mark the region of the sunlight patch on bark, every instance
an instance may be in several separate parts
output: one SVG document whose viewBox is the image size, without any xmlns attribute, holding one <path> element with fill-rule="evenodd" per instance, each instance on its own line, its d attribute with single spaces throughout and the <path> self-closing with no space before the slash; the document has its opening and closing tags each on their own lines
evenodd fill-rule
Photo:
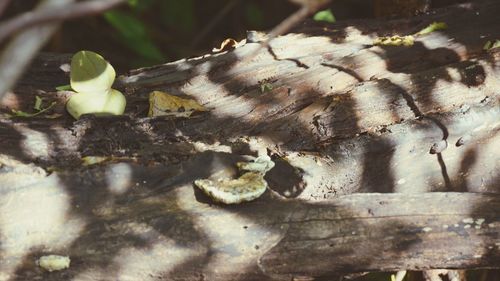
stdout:
<svg viewBox="0 0 500 281">
<path fill-rule="evenodd" d="M 20 141 L 20 145 L 24 153 L 34 158 L 47 158 L 52 149 L 51 143 L 46 134 L 47 133 L 37 131 L 21 125 L 14 127 L 25 138 Z"/>
<path fill-rule="evenodd" d="M 207 236 L 212 249 L 216 249 L 216 251 L 211 253 L 204 270 L 208 276 L 233 276 L 246 271 L 247 269 L 257 265 L 256 262 L 263 254 L 277 243 L 282 237 L 285 226 L 267 226 L 263 224 L 225 209 L 219 206 L 204 204 L 197 202 L 190 188 L 179 188 L 177 191 L 177 199 L 180 207 L 194 218 L 197 228 Z"/>
<path fill-rule="evenodd" d="M 53 175 L 30 186 L 24 190 L 17 188 L 13 190 L 6 189 L 0 199 L 0 226 L 1 254 L 11 259 L 7 260 L 0 259 L 0 271 L 8 274 L 13 272 L 22 261 L 24 257 L 34 250 L 64 254 L 66 247 L 79 237 L 86 223 L 80 218 L 68 215 L 72 208 L 69 197 L 57 176 Z"/>
<path fill-rule="evenodd" d="M 110 192 L 115 195 L 119 195 L 123 194 L 128 191 L 132 184 L 132 169 L 129 164 L 123 163 L 108 166 L 108 168 L 105 173 L 106 180 L 107 186 Z"/>
</svg>

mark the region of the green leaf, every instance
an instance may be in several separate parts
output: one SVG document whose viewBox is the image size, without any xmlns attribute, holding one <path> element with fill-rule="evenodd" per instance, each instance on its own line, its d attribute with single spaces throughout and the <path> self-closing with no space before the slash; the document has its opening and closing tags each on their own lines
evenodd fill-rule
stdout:
<svg viewBox="0 0 500 281">
<path fill-rule="evenodd" d="M 490 41 L 488 41 L 484 44 L 483 49 L 484 50 L 489 50 L 491 48 L 492 44 L 492 42 Z"/>
<path fill-rule="evenodd" d="M 69 85 L 65 85 L 57 86 L 55 89 L 58 91 L 69 91 L 74 90 L 70 87 L 72 86 L 68 84 Z"/>
<path fill-rule="evenodd" d="M 22 111 L 13 109 L 11 110 L 14 116 L 19 117 L 31 117 L 35 114 L 25 112 L 23 111 Z"/>
<path fill-rule="evenodd" d="M 134 7 L 136 7 L 138 5 L 139 1 L 140 0 L 128 0 L 127 2 L 129 6 Z"/>
<path fill-rule="evenodd" d="M 33 108 L 38 111 L 42 110 L 41 109 L 42 102 L 42 98 L 38 97 L 40 96 L 35 96 L 35 104 Z"/>
<path fill-rule="evenodd" d="M 52 102 L 49 106 L 43 109 L 42 109 L 35 113 L 28 113 L 23 111 L 11 109 L 14 116 L 19 117 L 25 117 L 27 118 L 36 116 L 48 110 L 54 106 L 57 102 Z"/>
<path fill-rule="evenodd" d="M 433 22 L 428 26 L 415 34 L 416 35 L 424 35 L 438 30 L 442 30 L 447 28 L 447 24 L 444 22 Z"/>
<path fill-rule="evenodd" d="M 336 20 L 330 8 L 326 10 L 323 10 L 316 13 L 313 17 L 314 20 L 317 21 L 323 21 L 331 23 L 334 23 Z"/>
<path fill-rule="evenodd" d="M 132 15 L 119 11 L 109 11 L 104 14 L 105 19 L 118 31 L 122 42 L 125 45 L 132 50 L 143 57 L 157 62 L 161 62 L 165 60 L 163 54 L 150 38 L 147 33 L 145 25 L 138 19 Z"/>
<path fill-rule="evenodd" d="M 261 93 L 265 93 L 271 91 L 272 91 L 273 87 L 273 85 L 269 83 L 264 83 L 260 84 L 260 89 Z"/>
<path fill-rule="evenodd" d="M 151 6 L 155 1 L 156 0 L 128 0 L 128 5 L 136 12 L 142 12 L 150 8 Z"/>
<path fill-rule="evenodd" d="M 115 78 L 116 74 L 113 68 L 103 57 L 96 53 L 89 51 L 80 51 L 74 55 L 71 61 L 71 65 L 70 78 L 71 88 L 78 92 L 85 93 L 99 93 L 108 91 L 111 87 Z"/>
<path fill-rule="evenodd" d="M 483 47 L 483 50 L 487 50 L 485 51 L 492 49 L 500 47 L 500 40 L 496 40 L 495 42 L 489 41 L 487 41 Z"/>
</svg>

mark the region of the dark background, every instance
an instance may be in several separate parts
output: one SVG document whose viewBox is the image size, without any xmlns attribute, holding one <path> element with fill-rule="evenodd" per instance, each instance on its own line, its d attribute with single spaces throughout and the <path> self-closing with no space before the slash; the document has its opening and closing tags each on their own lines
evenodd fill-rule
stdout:
<svg viewBox="0 0 500 281">
<path fill-rule="evenodd" d="M 135 68 L 154 65 L 208 53 L 226 38 L 233 38 L 239 41 L 244 38 L 247 30 L 269 30 L 299 8 L 286 0 L 129 0 L 127 4 L 98 16 L 88 17 L 65 22 L 42 51 L 62 53 L 74 53 L 80 50 L 92 50 L 104 56 L 120 72 Z M 375 16 L 374 7 L 378 5 L 379 9 L 388 9 L 390 1 L 401 6 L 400 2 L 408 1 L 408 5 L 416 1 L 429 1 L 432 8 L 463 1 L 457 0 L 333 0 L 329 7 L 337 20 L 369 18 Z M 29 11 L 35 6 L 38 1 L 32 0 L 10 1 L 8 8 L 1 18 L 2 21 L 18 14 Z"/>
<path fill-rule="evenodd" d="M 83 49 L 99 52 L 121 72 L 134 68 L 153 65 L 208 53 L 226 38 L 243 39 L 247 30 L 269 30 L 299 8 L 285 0 L 130 0 L 128 4 L 98 16 L 84 18 L 65 22 L 43 51 L 63 53 L 74 53 Z M 373 16 L 372 2 L 368 0 L 336 0 L 331 6 L 333 13 L 338 20 L 356 18 L 364 18 Z M 17 14 L 31 10 L 38 2 L 31 0 L 12 1 L 1 19 L 4 20 Z"/>
</svg>

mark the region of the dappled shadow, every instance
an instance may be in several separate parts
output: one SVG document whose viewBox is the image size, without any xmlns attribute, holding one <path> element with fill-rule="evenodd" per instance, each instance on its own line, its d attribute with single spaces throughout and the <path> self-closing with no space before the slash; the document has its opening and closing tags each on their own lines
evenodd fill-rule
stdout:
<svg viewBox="0 0 500 281">
<path fill-rule="evenodd" d="M 304 172 L 299 168 L 295 167 L 278 155 L 274 154 L 275 155 L 271 155 L 271 160 L 275 163 L 275 167 L 270 171 L 266 174 L 265 179 L 268 183 L 270 189 L 277 193 L 286 198 L 296 198 L 303 192 L 306 187 L 306 183 L 303 178 Z"/>
<path fill-rule="evenodd" d="M 355 78 L 358 82 L 362 82 L 363 80 L 356 72 L 351 69 L 349 69 L 339 65 L 330 64 L 326 63 L 322 63 L 323 66 L 330 67 L 338 70 L 342 72 L 344 72 L 350 75 Z"/>
<path fill-rule="evenodd" d="M 431 72 L 439 79 L 451 80 L 447 72 L 443 67 L 444 66 L 459 62 L 461 60 L 457 53 L 451 49 L 442 47 L 431 49 L 427 48 L 422 42 L 417 41 L 411 47 L 391 46 L 378 46 L 379 50 L 373 50 L 372 52 L 382 57 L 386 62 L 387 70 L 394 73 L 399 73 L 416 74 L 422 72 Z M 414 81 L 419 82 L 420 85 L 430 81 L 425 81 Z"/>
<path fill-rule="evenodd" d="M 469 188 L 467 182 L 467 175 L 469 171 L 476 163 L 478 159 L 477 158 L 477 153 L 475 148 L 471 148 L 466 151 L 461 163 L 459 171 L 460 181 L 457 187 L 457 191 L 461 192 L 465 192 L 469 191 Z"/>
<path fill-rule="evenodd" d="M 128 268 L 133 264 L 151 269 L 151 273 L 164 274 L 169 268 L 160 257 L 170 252 L 171 257 L 168 264 L 185 261 L 190 255 L 182 255 L 183 250 L 189 252 L 192 246 L 210 248 L 209 241 L 190 220 L 190 215 L 181 213 L 174 201 L 147 200 L 143 202 L 132 199 L 145 192 L 149 192 L 148 187 L 156 187 L 154 180 L 164 175 L 168 167 L 147 168 L 121 163 L 70 172 L 60 173 L 61 187 L 68 193 L 71 207 L 66 216 L 68 220 L 80 219 L 84 225 L 76 239 L 57 252 L 70 255 L 72 260 L 70 275 L 65 271 L 51 273 L 50 276 L 38 269 L 33 272 L 35 257 L 39 257 L 41 253 L 54 253 L 50 244 L 41 244 L 38 252 L 30 252 L 21 266 L 17 268 L 14 280 L 32 279 L 36 276 L 47 275 L 43 280 L 60 280 L 84 274 L 95 275 L 98 279 L 121 278 L 119 274 L 127 274 Z M 147 256 L 148 252 L 159 257 L 156 264 Z M 118 190 L 113 185 L 120 184 L 113 181 L 121 182 L 127 190 Z M 125 167 L 125 173 L 110 168 Z M 141 264 L 140 256 L 146 259 L 147 264 Z M 169 189 L 177 186 L 171 186 L 162 192 L 169 194 Z M 145 281 L 133 271 L 129 273 Z M 172 212 L 170 216 L 158 216 L 167 213 Z M 113 194 L 119 191 L 123 194 Z M 162 253 L 161 249 L 168 252 Z M 88 269 L 92 272 L 85 273 Z"/>
<path fill-rule="evenodd" d="M 150 68 L 149 76 L 135 83 L 123 78 L 120 86 L 139 96 L 154 88 L 176 88 L 176 94 L 191 95 L 179 85 L 187 84 L 202 71 L 206 72 L 209 82 L 226 91 L 209 97 L 199 94 L 195 98 L 208 100 L 205 104 L 214 105 L 214 111 L 183 119 L 160 117 L 148 119 L 133 119 L 129 117 L 84 117 L 72 125 L 71 130 L 78 145 L 74 153 L 80 156 L 112 156 L 122 163 L 73 168 L 55 173 L 60 179 L 60 193 L 68 193 L 69 209 L 65 218 L 82 220 L 83 226 L 76 238 L 57 250 L 69 253 L 74 260 L 70 274 L 65 271 L 48 274 L 34 267 L 33 260 L 41 254 L 50 251 L 50 245 L 41 244 L 40 249 L 31 249 L 26 253 L 12 280 L 25 280 L 31 277 L 43 277 L 47 280 L 58 280 L 76 277 L 80 274 L 95 274 L 96 279 L 119 279 L 128 274 L 154 280 L 172 276 L 208 278 L 204 273 L 221 271 L 234 279 L 250 277 L 260 280 L 265 278 L 258 260 L 279 261 L 279 254 L 286 251 L 287 244 L 302 247 L 315 246 L 319 256 L 325 253 L 333 260 L 337 254 L 355 257 L 369 269 L 377 269 L 377 256 L 387 250 L 400 254 L 420 243 L 419 229 L 411 229 L 412 225 L 395 220 L 383 225 L 371 225 L 362 220 L 358 226 L 367 236 L 356 236 L 351 228 L 338 219 L 333 222 L 310 222 L 311 227 L 306 235 L 299 227 L 301 213 L 308 215 L 318 206 L 303 200 L 286 200 L 281 197 L 299 198 L 307 188 L 304 179 L 306 171 L 285 162 L 286 153 L 279 154 L 279 149 L 328 156 L 335 165 L 332 169 L 346 170 L 345 178 L 331 184 L 335 190 L 371 192 L 394 192 L 396 183 L 402 182 L 394 172 L 398 156 L 395 152 L 400 143 L 391 142 L 390 129 L 384 128 L 368 132 L 360 113 L 357 93 L 350 91 L 325 90 L 304 79 L 312 68 L 293 58 L 280 58 L 270 49 L 275 63 L 288 63 L 295 68 L 288 73 L 296 80 L 270 76 L 266 77 L 275 86 L 270 92 L 260 91 L 260 83 L 244 71 L 232 73 L 240 58 L 233 52 L 221 55 L 215 59 L 207 58 L 193 63 L 186 61 L 181 69 L 174 65 Z M 233 138 L 255 136 L 270 138 L 277 147 L 267 147 L 278 165 L 266 176 L 272 190 L 256 201 L 236 206 L 216 205 L 191 184 L 195 179 L 208 177 L 235 164 L 243 158 L 239 154 L 257 154 L 249 146 L 240 147 Z M 433 69 L 458 61 L 459 55 L 446 49 L 428 50 L 418 42 L 414 49 L 384 49 L 380 55 L 387 63 L 388 71 L 413 75 L 417 71 Z M 410 93 L 390 79 L 373 79 L 373 84 L 389 86 L 392 91 L 387 96 L 402 98 L 413 115 L 412 121 L 431 121 L 436 127 L 420 124 L 423 130 L 440 130 L 442 140 L 447 141 L 449 134 L 447 127 L 437 118 L 424 111 L 439 104 L 430 96 L 436 82 L 424 84 L 423 77 L 411 76 L 417 93 Z M 479 87 L 484 81 L 484 68 L 471 64 L 460 75 L 460 82 L 469 87 Z M 352 80 L 350 87 L 369 82 L 355 69 L 333 63 L 321 63 L 322 67 L 333 69 L 338 73 L 346 73 Z M 386 237 L 370 237 L 370 232 L 403 234 L 404 239 L 396 243 L 392 241 L 370 248 L 367 238 L 381 240 Z M 195 141 L 231 146 L 232 153 L 200 151 L 191 144 Z M 295 251 L 290 259 L 295 269 L 289 274 L 308 275 L 310 271 L 301 267 L 302 251 Z M 474 149 L 470 149 L 461 160 L 460 172 L 464 173 L 477 163 Z M 20 148 L 14 156 L 30 161 L 21 148 L 22 136 L 14 130 L 10 148 Z M 324 277 L 352 270 L 352 263 L 339 262 L 338 267 L 319 274 Z M 437 157 L 447 189 L 451 189 L 451 180 L 443 157 L 439 151 Z M 335 248 L 337 240 L 358 239 L 357 247 L 350 249 Z M 351 208 L 331 208 L 332 216 L 352 216 Z M 58 147 L 63 143 L 51 129 L 49 142 Z M 394 268 L 404 268 L 404 260 L 398 255 Z M 453 79 L 443 71 L 432 72 L 448 81 Z M 412 61 L 423 59 L 423 63 L 412 69 Z M 500 259 L 493 250 L 487 261 Z M 397 112 L 390 111 L 397 121 L 403 122 Z M 459 190 L 469 190 L 463 179 Z M 220 110 L 216 105 L 227 101 L 228 105 Z M 278 215 L 283 220 L 272 220 L 270 213 Z M 266 65 L 256 64 L 248 68 L 259 68 Z M 410 57 L 416 51 L 423 57 Z M 281 273 L 277 262 L 274 273 Z M 50 158 L 44 165 L 58 161 Z M 5 126 L 6 133 L 11 134 L 11 128 Z M 134 272 L 134 265 L 144 272 Z M 131 100 L 146 99 L 142 95 Z M 428 155 L 426 149 L 420 157 Z M 327 237 L 315 238 L 327 233 Z"/>
<path fill-rule="evenodd" d="M 449 136 L 449 132 L 445 125 L 439 120 L 436 117 L 425 115 L 417 105 L 413 97 L 405 90 L 401 87 L 393 83 L 388 79 L 382 79 L 383 83 L 376 84 L 383 89 L 388 89 L 387 85 L 394 90 L 395 93 L 400 94 L 402 98 L 406 101 L 406 103 L 413 113 L 414 114 L 414 118 L 418 120 L 425 119 L 429 120 L 433 123 L 441 130 L 442 138 L 440 142 L 436 142 L 430 145 L 430 151 L 429 153 L 437 155 L 437 161 L 440 167 L 442 176 L 445 184 L 446 190 L 452 191 L 453 189 L 448 173 L 445 163 L 441 154 L 442 151 L 446 149 L 447 145 L 447 140 Z M 387 84 L 384 87 L 383 84 Z M 432 100 L 430 97 L 428 100 Z M 434 106 L 434 103 L 431 105 Z"/>
<path fill-rule="evenodd" d="M 394 192 L 395 181 L 392 172 L 392 163 L 393 153 L 395 149 L 393 144 L 388 141 L 381 138 L 374 138 L 366 144 L 367 148 L 367 151 L 364 155 L 364 161 L 362 165 L 363 169 L 363 173 L 361 183 L 360 192 L 374 192 L 387 193 Z"/>
<path fill-rule="evenodd" d="M 287 60 L 292 62 L 296 64 L 296 66 L 302 68 L 307 69 L 311 68 L 310 67 L 303 63 L 298 59 L 292 58 L 288 58 L 282 59 L 278 57 L 271 46 L 268 46 L 267 48 L 268 52 L 272 55 L 273 59 L 277 61 Z"/>
<path fill-rule="evenodd" d="M 4 122 L 0 122 L 0 134 L 2 135 L 2 139 L 0 141 L 0 150 L 1 154 L 10 156 L 17 160 L 22 162 L 27 163 L 31 162 L 31 158 L 29 154 L 28 156 L 22 146 L 23 142 L 25 141 L 26 137 L 14 128 L 13 124 Z"/>
</svg>

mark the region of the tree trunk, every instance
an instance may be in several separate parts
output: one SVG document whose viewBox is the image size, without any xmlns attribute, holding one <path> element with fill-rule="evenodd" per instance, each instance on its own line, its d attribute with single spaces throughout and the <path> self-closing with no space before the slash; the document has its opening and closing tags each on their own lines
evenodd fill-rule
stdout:
<svg viewBox="0 0 500 281">
<path fill-rule="evenodd" d="M 53 110 L 59 115 L 0 119 L 0 273 L 0 280 L 240 280 L 327 278 L 353 272 L 400 270 L 495 268 L 500 264 L 500 200 L 499 187 L 500 49 L 482 50 L 486 41 L 500 39 L 500 2 L 491 0 L 443 8 L 429 15 L 394 21 L 370 20 L 331 24 L 307 22 L 288 35 L 277 38 L 251 61 L 241 60 L 259 46 L 249 42 L 234 50 L 132 71 L 119 77 L 115 87 L 127 94 L 126 116 L 110 117 L 85 116 L 76 122 L 63 110 L 68 92 L 54 92 L 54 87 L 68 83 L 68 74 L 61 70 L 70 56 L 41 55 L 17 87 L 2 102 L 2 111 L 19 110 L 30 111 L 36 95 L 58 103 Z M 277 165 L 265 176 L 270 188 L 260 199 L 236 206 L 216 205 L 193 185 L 194 180 L 233 170 L 236 162 L 259 153 L 267 153 Z M 148 93 L 157 90 L 193 98 L 209 110 L 187 118 L 163 117 L 147 118 Z M 413 34 L 436 20 L 446 22 L 449 28 L 418 37 L 412 47 L 371 45 L 376 36 Z M 44 273 L 34 262 L 40 255 L 54 253 L 69 255 L 72 267 L 60 272 Z M 87 166 L 80 161 L 84 156 L 107 156 L 104 163 Z"/>
</svg>

